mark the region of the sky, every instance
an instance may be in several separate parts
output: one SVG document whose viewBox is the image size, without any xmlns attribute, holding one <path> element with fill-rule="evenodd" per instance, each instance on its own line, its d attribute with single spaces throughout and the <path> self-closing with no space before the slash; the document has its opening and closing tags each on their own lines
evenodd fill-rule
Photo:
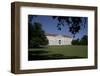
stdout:
<svg viewBox="0 0 100 76">
<path fill-rule="evenodd" d="M 39 16 L 32 15 L 28 15 L 31 16 L 27 18 L 30 18 L 27 20 L 32 19 L 31 23 L 34 24 L 34 22 L 38 22 L 42 24 L 42 29 L 47 33 L 56 34 L 61 35 L 65 35 L 73 37 L 73 35 L 72 35 L 70 31 L 69 33 L 69 29 L 66 22 L 64 26 L 63 25 L 61 30 L 59 30 L 57 28 L 58 20 L 57 19 L 53 19 L 52 16 L 47 16 L 37 15 Z M 88 27 L 88 22 L 86 22 L 85 25 L 86 27 L 81 29 L 79 32 L 80 33 L 77 33 L 73 39 L 80 39 L 85 35 L 87 35 Z M 87 19 L 87 18 L 86 17 L 86 19 Z"/>
</svg>

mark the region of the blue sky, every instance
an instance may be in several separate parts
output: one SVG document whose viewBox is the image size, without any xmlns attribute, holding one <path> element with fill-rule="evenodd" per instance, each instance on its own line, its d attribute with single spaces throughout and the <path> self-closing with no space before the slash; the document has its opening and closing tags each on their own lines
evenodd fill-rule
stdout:
<svg viewBox="0 0 100 76">
<path fill-rule="evenodd" d="M 41 23 L 42 24 L 42 28 L 45 32 L 53 34 L 57 34 L 70 36 L 73 37 L 73 35 L 72 35 L 70 31 L 69 33 L 69 29 L 66 22 L 64 26 L 63 25 L 61 31 L 57 29 L 58 20 L 54 19 L 50 16 L 46 16 L 38 15 L 36 18 L 34 15 L 30 15 L 32 16 L 27 18 L 31 18 L 32 19 L 32 23 L 37 22 Z M 85 24 L 86 27 L 81 29 L 79 32 L 79 33 L 76 34 L 74 38 L 75 39 L 79 38 L 79 40 L 82 36 L 83 38 L 83 35 L 87 35 L 88 28 L 87 21 Z M 87 18 L 86 17 L 86 19 L 87 19 Z"/>
</svg>

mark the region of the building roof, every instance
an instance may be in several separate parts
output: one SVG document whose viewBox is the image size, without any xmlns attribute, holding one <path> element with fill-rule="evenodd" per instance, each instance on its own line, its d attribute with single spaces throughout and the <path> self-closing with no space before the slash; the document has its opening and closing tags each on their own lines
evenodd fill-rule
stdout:
<svg viewBox="0 0 100 76">
<path fill-rule="evenodd" d="M 45 33 L 46 36 L 59 36 L 61 34 L 57 34 Z M 71 36 L 66 35 L 62 35 L 60 36 L 72 38 Z"/>
</svg>

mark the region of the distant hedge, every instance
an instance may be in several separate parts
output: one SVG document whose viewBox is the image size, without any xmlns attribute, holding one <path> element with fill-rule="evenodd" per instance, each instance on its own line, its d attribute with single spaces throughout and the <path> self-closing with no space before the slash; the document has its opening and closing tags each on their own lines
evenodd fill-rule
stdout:
<svg viewBox="0 0 100 76">
<path fill-rule="evenodd" d="M 88 37 L 89 36 L 85 35 L 80 39 L 72 40 L 72 45 L 88 45 Z"/>
</svg>

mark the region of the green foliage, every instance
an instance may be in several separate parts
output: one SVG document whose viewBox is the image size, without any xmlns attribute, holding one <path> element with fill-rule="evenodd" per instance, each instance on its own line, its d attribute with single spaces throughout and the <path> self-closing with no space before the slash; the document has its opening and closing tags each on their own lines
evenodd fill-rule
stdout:
<svg viewBox="0 0 100 76">
<path fill-rule="evenodd" d="M 72 45 L 88 45 L 88 37 L 89 36 L 85 35 L 79 40 L 80 39 L 72 40 Z"/>
<path fill-rule="evenodd" d="M 77 40 L 72 40 L 72 45 L 80 45 L 79 39 L 75 39 Z"/>
<path fill-rule="evenodd" d="M 88 43 L 88 38 L 85 34 L 82 39 L 80 41 L 80 45 L 87 45 Z"/>
<path fill-rule="evenodd" d="M 29 25 L 28 32 L 28 36 L 29 40 L 28 38 L 29 49 L 30 48 L 42 47 L 48 45 L 48 41 L 45 35 L 45 33 L 42 29 L 42 25 L 39 23 L 35 22 L 33 25 L 30 23 L 29 23 L 28 27 Z"/>
<path fill-rule="evenodd" d="M 51 18 L 58 20 L 58 22 L 57 26 L 58 30 L 61 30 L 63 28 L 61 27 L 67 25 L 69 29 L 69 32 L 71 32 L 74 38 L 76 34 L 80 32 L 81 29 L 85 28 L 85 27 L 87 23 L 87 18 L 85 17 L 70 17 L 58 16 L 54 16 Z M 66 24 L 65 25 L 65 23 L 66 23 Z"/>
</svg>

